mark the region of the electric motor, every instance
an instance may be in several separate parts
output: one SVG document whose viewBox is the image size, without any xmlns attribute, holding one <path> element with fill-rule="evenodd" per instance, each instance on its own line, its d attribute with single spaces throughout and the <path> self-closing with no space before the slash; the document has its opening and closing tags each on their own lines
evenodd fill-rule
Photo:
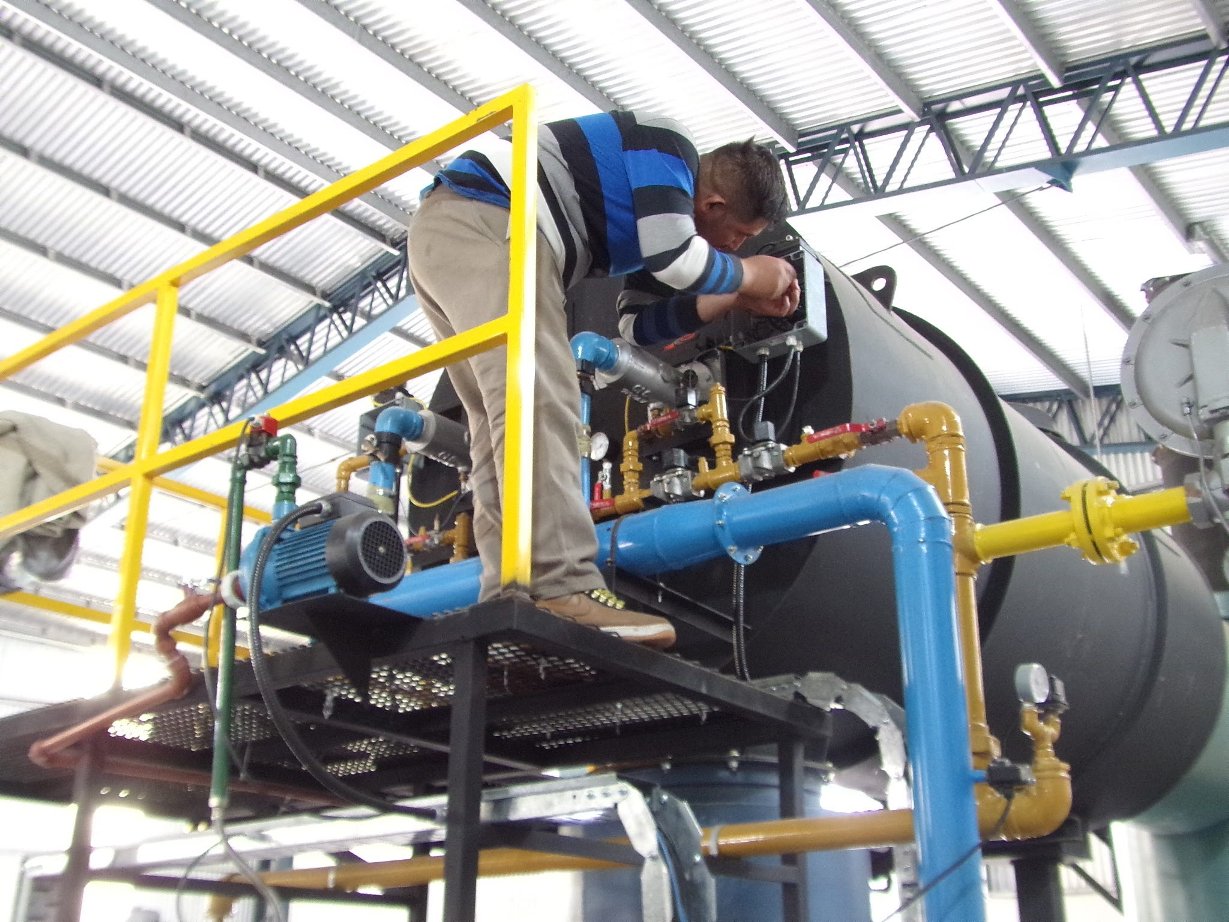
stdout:
<svg viewBox="0 0 1229 922">
<path fill-rule="evenodd" d="M 394 588 L 405 575 L 407 556 L 402 535 L 392 521 L 375 510 L 374 504 L 364 498 L 348 493 L 336 493 L 319 500 L 325 507 L 321 514 L 304 517 L 297 530 L 283 532 L 272 550 L 264 570 L 260 595 L 261 608 L 267 610 L 298 599 L 341 592 L 353 596 L 365 597 Z M 269 531 L 263 528 L 245 551 L 241 562 L 240 585 L 245 598 L 250 598 L 250 582 L 257 555 Z"/>
</svg>

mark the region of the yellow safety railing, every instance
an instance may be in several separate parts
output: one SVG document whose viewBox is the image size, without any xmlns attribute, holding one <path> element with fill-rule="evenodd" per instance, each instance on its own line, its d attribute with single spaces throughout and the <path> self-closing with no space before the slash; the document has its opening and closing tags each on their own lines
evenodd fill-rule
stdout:
<svg viewBox="0 0 1229 922">
<path fill-rule="evenodd" d="M 180 287 L 485 132 L 510 121 L 512 125 L 513 171 L 511 184 L 509 313 L 409 355 L 286 403 L 269 411 L 285 427 L 497 346 L 507 346 L 507 393 L 501 582 L 505 585 L 529 584 L 533 446 L 537 129 L 533 89 L 524 85 L 484 105 L 133 288 L 8 358 L 0 359 L 0 381 L 10 377 L 65 346 L 71 345 L 146 304 L 156 305 L 144 396 L 133 461 L 113 467 L 97 478 L 0 519 L 0 541 L 128 487 L 130 494 L 118 592 L 109 626 L 117 680 L 129 654 L 151 491 L 164 474 L 232 447 L 241 435 L 242 420 L 165 451 L 158 451 Z"/>
</svg>

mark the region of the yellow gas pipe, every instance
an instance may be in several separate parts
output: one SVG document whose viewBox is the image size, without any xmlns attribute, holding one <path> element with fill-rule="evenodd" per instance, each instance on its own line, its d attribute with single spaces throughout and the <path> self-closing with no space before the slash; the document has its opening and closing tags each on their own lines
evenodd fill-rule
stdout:
<svg viewBox="0 0 1229 922">
<path fill-rule="evenodd" d="M 952 519 L 956 604 L 974 769 L 983 770 L 1002 750 L 987 724 L 975 584 L 977 570 L 983 561 L 975 544 L 976 527 L 971 512 L 964 438 L 958 414 L 948 405 L 930 402 L 912 405 L 900 413 L 898 428 L 903 437 L 924 443 L 929 463 L 916 473 L 934 488 Z M 1033 740 L 1033 759 L 1031 767 L 1037 783 L 1015 792 L 1010 809 L 997 834 L 1001 838 L 1031 838 L 1046 835 L 1059 827 L 1069 813 L 1072 797 L 1069 766 L 1057 758 L 1053 745 L 1061 729 L 1058 715 L 1050 714 L 1043 718 L 1034 707 L 1024 706 L 1021 715 L 1021 729 Z M 984 783 L 976 786 L 979 827 L 984 835 L 995 833 L 1006 804 L 1002 795 Z"/>
<path fill-rule="evenodd" d="M 348 492 L 351 478 L 354 473 L 368 468 L 372 462 L 372 456 L 364 454 L 344 459 L 338 464 L 336 475 L 336 488 L 338 492 Z"/>
<path fill-rule="evenodd" d="M 452 544 L 453 553 L 449 561 L 455 563 L 468 558 L 473 544 L 472 517 L 467 513 L 461 513 L 456 516 L 453 528 L 444 534 L 446 539 Z"/>
<path fill-rule="evenodd" d="M 613 506 L 593 510 L 593 517 L 598 520 L 616 515 L 623 515 L 640 511 L 645 508 L 645 500 L 652 495 L 650 490 L 644 489 L 640 486 L 640 478 L 643 468 L 639 455 L 639 435 L 637 429 L 629 428 L 623 438 L 620 472 L 623 490 L 613 498 Z"/>
<path fill-rule="evenodd" d="M 1189 522 L 1191 518 L 1191 505 L 1201 501 L 1199 495 L 1178 487 L 1139 496 L 1124 496 L 1116 492 L 1117 483 L 1098 477 L 1069 486 L 1060 496 L 1071 504 L 1069 509 L 976 528 L 973 539 L 976 554 L 983 563 L 997 558 L 1042 549 L 1067 545 L 1077 549 L 1092 563 L 1120 562 L 1136 550 L 1138 545 L 1126 535 L 1135 532 Z"/>
<path fill-rule="evenodd" d="M 739 468 L 733 457 L 733 448 L 735 441 L 729 422 L 726 389 L 721 385 L 713 385 L 707 402 L 697 408 L 697 419 L 710 424 L 711 432 L 708 442 L 714 452 L 714 463 L 710 466 L 706 459 L 701 458 L 698 467 L 698 472 L 692 480 L 692 487 L 698 493 L 710 492 L 725 483 L 739 481 L 741 477 Z"/>
<path fill-rule="evenodd" d="M 778 820 L 714 827 L 700 831 L 706 855 L 735 858 L 810 851 L 884 846 L 913 840 L 912 811 L 896 810 L 853 815 L 805 819 Z M 367 886 L 394 888 L 423 885 L 444 878 L 444 857 L 423 857 L 395 861 L 352 864 L 326 868 L 263 872 L 260 877 L 269 885 L 349 892 Z M 494 876 L 551 871 L 585 871 L 614 869 L 626 866 L 599 859 L 505 848 L 483 850 L 479 856 L 479 876 Z M 222 922 L 230 912 L 235 896 L 213 895 L 206 913 L 208 922 Z M 626 840 L 616 838 L 613 843 L 626 844 Z"/>
<path fill-rule="evenodd" d="M 805 464 L 851 454 L 863 447 L 862 434 L 855 432 L 847 432 L 810 441 L 806 438 L 785 450 L 783 454 L 784 461 L 791 470 Z"/>
<path fill-rule="evenodd" d="M 905 408 L 898 418 L 898 429 L 904 438 L 924 444 L 928 465 L 915 473 L 934 488 L 953 522 L 953 547 L 956 605 L 974 768 L 983 771 L 990 760 L 1000 755 L 1000 746 L 989 730 L 987 722 L 979 631 L 976 607 L 975 580 L 980 563 L 974 550 L 972 537 L 975 529 L 968 486 L 964 438 L 959 418 L 953 409 L 942 403 L 918 403 Z"/>
</svg>

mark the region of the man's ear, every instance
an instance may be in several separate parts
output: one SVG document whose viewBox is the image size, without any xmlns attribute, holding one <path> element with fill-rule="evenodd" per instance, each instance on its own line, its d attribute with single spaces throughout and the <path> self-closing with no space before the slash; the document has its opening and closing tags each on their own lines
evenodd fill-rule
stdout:
<svg viewBox="0 0 1229 922">
<path fill-rule="evenodd" d="M 695 202 L 695 210 L 697 214 L 703 214 L 707 216 L 714 216 L 727 207 L 726 199 L 719 193 L 713 190 L 703 190 L 698 190 Z"/>
</svg>

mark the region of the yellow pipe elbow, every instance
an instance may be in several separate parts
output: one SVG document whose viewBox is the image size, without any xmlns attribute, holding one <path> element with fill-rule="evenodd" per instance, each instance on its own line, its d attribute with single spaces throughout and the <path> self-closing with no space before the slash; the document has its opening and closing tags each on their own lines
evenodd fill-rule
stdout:
<svg viewBox="0 0 1229 922">
<path fill-rule="evenodd" d="M 369 455 L 360 455 L 344 459 L 338 464 L 336 476 L 336 487 L 339 492 L 348 492 L 352 474 L 369 467 L 372 460 Z"/>
<path fill-rule="evenodd" d="M 980 785 L 977 792 L 977 810 L 979 830 L 982 836 L 1010 841 L 1038 838 L 1056 831 L 1069 816 L 1072 800 L 1072 788 L 1070 776 L 1037 779 L 1035 784 L 1013 795 L 1005 820 L 1002 815 L 1007 803 L 1001 794 Z"/>
<path fill-rule="evenodd" d="M 1042 715 L 1035 706 L 1027 705 L 1021 709 L 1021 730 L 1032 740 L 1034 749 L 1032 768 L 1035 781 L 1032 785 L 1015 793 L 1004 817 L 1007 802 L 1004 797 L 986 785 L 978 785 L 976 794 L 979 827 L 983 835 L 1008 840 L 1035 838 L 1050 834 L 1059 828 L 1069 815 L 1072 803 L 1072 789 L 1070 766 L 1057 757 L 1054 746 L 1061 732 L 1061 723 L 1058 714 Z"/>
</svg>

